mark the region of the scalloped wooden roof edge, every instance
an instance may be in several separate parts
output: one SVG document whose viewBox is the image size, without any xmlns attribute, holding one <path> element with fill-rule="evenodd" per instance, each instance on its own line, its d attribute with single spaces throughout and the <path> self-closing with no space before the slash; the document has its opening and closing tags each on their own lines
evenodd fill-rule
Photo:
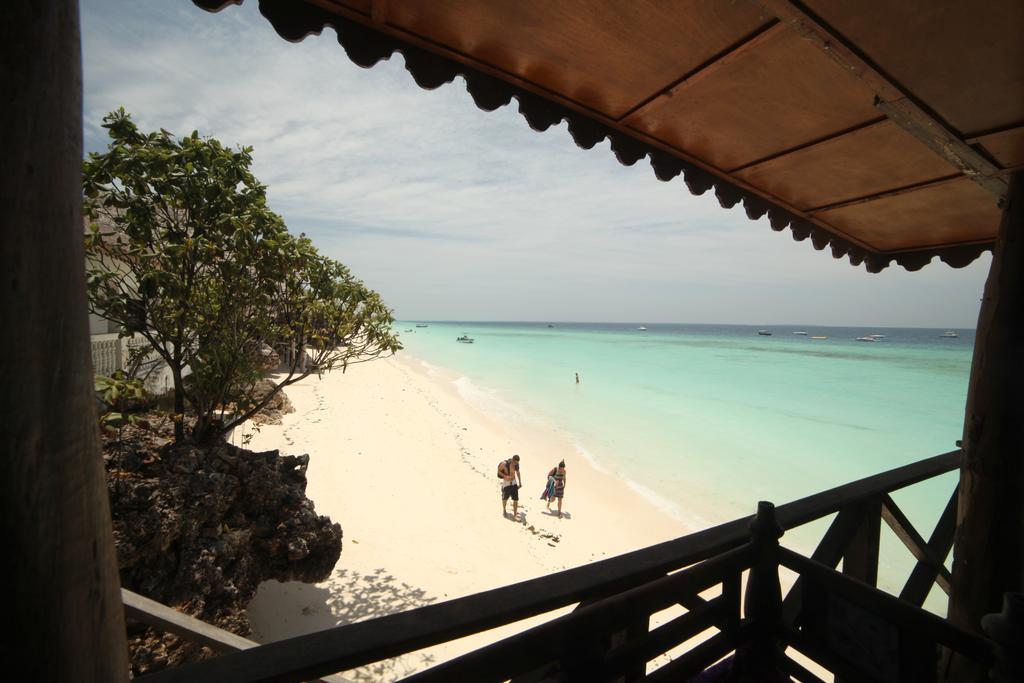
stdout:
<svg viewBox="0 0 1024 683">
<path fill-rule="evenodd" d="M 767 215 L 772 230 L 781 231 L 788 227 L 795 241 L 810 239 L 815 250 L 830 249 L 834 258 L 841 259 L 845 256 L 853 266 L 864 265 L 868 273 L 879 273 L 894 262 L 910 272 L 920 270 L 936 257 L 953 268 L 963 268 L 994 247 L 993 241 L 898 252 L 878 252 L 832 228 L 823 228 L 802 212 L 700 165 L 679 156 L 681 152 L 659 143 L 653 144 L 616 129 L 548 97 L 374 29 L 364 24 L 305 2 L 290 0 L 259 0 L 260 11 L 281 37 L 290 42 L 300 42 L 310 35 L 319 35 L 328 25 L 336 31 L 338 41 L 351 61 L 360 67 L 369 68 L 399 52 L 403 55 L 406 69 L 420 88 L 431 90 L 454 81 L 456 76 L 463 76 L 468 92 L 479 109 L 490 112 L 517 100 L 519 112 L 534 131 L 542 132 L 564 121 L 575 144 L 583 149 L 590 149 L 607 138 L 617 161 L 629 167 L 647 156 L 658 180 L 667 182 L 680 175 L 691 194 L 700 196 L 712 188 L 721 207 L 729 210 L 741 202 L 748 218 L 754 221 Z M 195 5 L 210 12 L 218 12 L 230 5 L 241 5 L 244 0 L 192 0 Z"/>
</svg>

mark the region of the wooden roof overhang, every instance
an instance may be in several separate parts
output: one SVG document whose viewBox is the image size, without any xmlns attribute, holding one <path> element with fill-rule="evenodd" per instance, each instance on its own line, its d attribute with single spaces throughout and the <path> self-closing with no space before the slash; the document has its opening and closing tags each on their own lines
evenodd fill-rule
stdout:
<svg viewBox="0 0 1024 683">
<path fill-rule="evenodd" d="M 367 68 L 399 51 L 417 85 L 431 90 L 462 76 L 476 105 L 488 112 L 515 101 L 531 128 L 542 131 L 565 120 L 574 142 L 587 150 L 607 138 L 618 161 L 628 166 L 648 157 L 657 177 L 665 182 L 681 175 L 692 194 L 713 190 L 723 208 L 741 205 L 752 220 L 767 215 L 773 230 L 791 229 L 792 235 L 875 273 L 894 262 L 915 271 L 937 256 L 953 267 L 962 267 L 993 247 L 1011 174 L 1024 166 L 1024 1 L 990 0 L 980 4 L 929 0 L 672 0 L 514 0 L 260 0 L 260 10 L 284 39 L 298 41 L 331 25 L 352 62 Z M 193 0 L 198 6 L 215 11 L 243 0 Z"/>
</svg>

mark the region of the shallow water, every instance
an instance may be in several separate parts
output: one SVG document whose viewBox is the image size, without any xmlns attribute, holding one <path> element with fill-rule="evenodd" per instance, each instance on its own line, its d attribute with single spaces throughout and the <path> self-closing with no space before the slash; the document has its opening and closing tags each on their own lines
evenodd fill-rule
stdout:
<svg viewBox="0 0 1024 683">
<path fill-rule="evenodd" d="M 705 325 L 623 324 L 430 322 L 427 328 L 403 321 L 396 326 L 409 353 L 462 375 L 458 385 L 464 396 L 489 410 L 526 413 L 566 433 L 594 463 L 623 477 L 669 512 L 690 523 L 705 526 L 752 513 L 759 499 L 782 503 L 877 472 L 951 450 L 960 436 L 975 331 L 958 329 L 959 338 L 941 338 L 943 330 L 772 326 L 772 336 L 757 335 L 758 327 Z M 926 538 L 956 483 L 952 474 L 894 496 Z M 895 582 L 907 562 L 898 559 L 882 567 L 882 583 Z M 814 533 L 804 532 L 787 539 L 798 546 L 813 547 Z M 875 343 L 856 341 L 856 336 L 885 335 Z M 476 339 L 472 345 L 455 342 L 464 333 Z"/>
</svg>

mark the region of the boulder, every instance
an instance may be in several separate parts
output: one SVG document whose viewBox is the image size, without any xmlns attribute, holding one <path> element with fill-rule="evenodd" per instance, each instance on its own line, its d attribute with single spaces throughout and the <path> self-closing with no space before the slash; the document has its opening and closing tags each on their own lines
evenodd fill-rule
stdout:
<svg viewBox="0 0 1024 683">
<path fill-rule="evenodd" d="M 274 451 L 255 453 L 225 443 L 206 448 L 168 444 L 167 435 L 156 435 L 129 427 L 121 440 L 105 443 L 105 461 L 121 581 L 123 587 L 243 636 L 251 632 L 245 609 L 261 583 L 267 580 L 317 582 L 329 577 L 341 553 L 342 527 L 316 512 L 313 503 L 305 495 L 309 455 L 290 456 Z M 209 656 L 208 650 L 138 624 L 129 624 L 130 655 L 133 676 Z"/>
</svg>

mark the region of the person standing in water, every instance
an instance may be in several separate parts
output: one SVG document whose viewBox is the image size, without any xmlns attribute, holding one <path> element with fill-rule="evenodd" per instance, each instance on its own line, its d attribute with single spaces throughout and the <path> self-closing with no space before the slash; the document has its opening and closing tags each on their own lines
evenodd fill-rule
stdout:
<svg viewBox="0 0 1024 683">
<path fill-rule="evenodd" d="M 575 372 L 575 381 L 577 385 L 580 384 L 580 379 L 578 371 L 576 374 Z"/>
<path fill-rule="evenodd" d="M 548 475 L 550 479 L 553 479 L 553 491 L 552 496 L 557 499 L 558 517 L 562 518 L 562 504 L 566 482 L 566 471 L 564 460 L 559 462 L 557 466 L 550 471 Z M 550 510 L 551 496 L 548 499 L 548 510 Z"/>
</svg>

